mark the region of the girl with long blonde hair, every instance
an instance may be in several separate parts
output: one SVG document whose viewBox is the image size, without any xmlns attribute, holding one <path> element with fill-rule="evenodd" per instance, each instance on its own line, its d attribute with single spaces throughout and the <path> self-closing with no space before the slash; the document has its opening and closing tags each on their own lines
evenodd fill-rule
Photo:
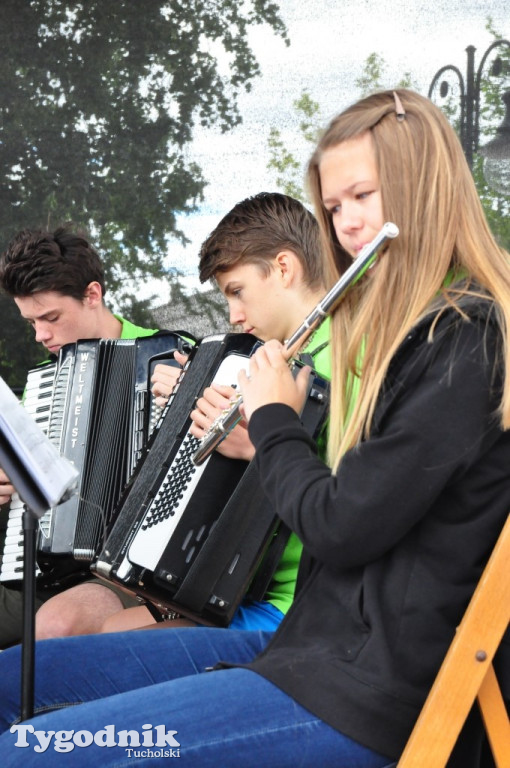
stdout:
<svg viewBox="0 0 510 768">
<path fill-rule="evenodd" d="M 18 716 L 20 654 L 15 648 L 0 653 L 0 746 L 5 766 L 37 765 L 38 756 L 26 749 L 40 732 L 70 743 L 69 765 L 126 765 L 125 744 L 112 733 L 105 751 L 106 727 L 140 735 L 155 750 L 130 750 L 137 766 L 166 764 L 165 746 L 179 747 L 185 766 L 304 768 L 389 768 L 396 765 L 510 508 L 510 399 L 508 337 L 510 302 L 510 269 L 507 254 L 497 246 L 487 227 L 460 145 L 447 121 L 429 101 L 407 90 L 372 95 L 340 114 L 326 130 L 309 164 L 309 181 L 321 229 L 330 282 L 373 240 L 385 221 L 394 221 L 401 231 L 333 313 L 329 467 L 321 461 L 299 418 L 309 377 L 306 368 L 294 380 L 279 341 L 266 342 L 251 358 L 249 375 L 239 377 L 260 480 L 276 512 L 304 543 L 296 600 L 275 633 L 200 628 L 97 635 L 42 642 L 37 649 L 36 712 L 45 711 L 31 722 L 9 728 Z M 475 721 L 452 755 L 451 766 L 477 767 L 482 730 Z M 97 734 L 84 750 L 77 748 L 88 734 Z"/>
<path fill-rule="evenodd" d="M 349 245 L 342 245 L 342 237 L 358 238 L 356 223 L 341 221 L 338 206 L 324 201 L 320 171 L 321 163 L 343 142 L 354 142 L 362 136 L 371 144 L 377 164 L 384 219 L 396 222 L 401 234 L 391 245 L 390 253 L 377 266 L 377 277 L 362 284 L 338 310 L 333 321 L 336 377 L 332 412 L 344 413 L 346 406 L 344 383 L 347 370 L 355 371 L 359 363 L 359 350 L 363 343 L 363 377 L 355 411 L 345 430 L 343 418 L 331 418 L 331 459 L 337 466 L 340 455 L 368 434 L 377 398 L 390 361 L 409 331 L 424 314 L 435 311 L 438 296 L 444 299 L 443 305 L 454 306 L 462 314 L 462 297 L 485 294 L 493 301 L 502 335 L 506 366 L 504 396 L 500 405 L 502 426 L 510 427 L 510 359 L 508 353 L 508 330 L 510 326 L 510 275 L 508 254 L 498 246 L 488 227 L 461 145 L 446 118 L 431 102 L 411 91 L 376 93 L 358 103 L 333 120 L 323 135 L 309 163 L 308 177 L 316 214 L 320 222 L 324 249 L 331 280 L 336 279 L 338 269 L 349 255 Z M 337 235 L 336 222 L 345 235 Z"/>
</svg>

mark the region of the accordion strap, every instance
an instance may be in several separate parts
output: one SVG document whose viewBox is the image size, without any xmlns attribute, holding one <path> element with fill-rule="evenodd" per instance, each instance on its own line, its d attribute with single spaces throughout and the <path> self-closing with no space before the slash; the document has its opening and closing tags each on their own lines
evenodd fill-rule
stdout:
<svg viewBox="0 0 510 768">
<path fill-rule="evenodd" d="M 271 541 L 247 593 L 247 598 L 257 601 L 263 600 L 290 537 L 291 531 L 284 523 L 280 523 Z"/>
</svg>

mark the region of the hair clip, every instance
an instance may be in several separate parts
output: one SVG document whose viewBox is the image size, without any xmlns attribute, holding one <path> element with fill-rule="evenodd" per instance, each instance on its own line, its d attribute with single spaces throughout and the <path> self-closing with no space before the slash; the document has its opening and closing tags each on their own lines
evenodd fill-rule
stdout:
<svg viewBox="0 0 510 768">
<path fill-rule="evenodd" d="M 406 117 L 406 113 L 401 101 L 396 91 L 393 91 L 393 94 L 395 102 L 395 110 L 398 122 L 402 122 Z"/>
</svg>

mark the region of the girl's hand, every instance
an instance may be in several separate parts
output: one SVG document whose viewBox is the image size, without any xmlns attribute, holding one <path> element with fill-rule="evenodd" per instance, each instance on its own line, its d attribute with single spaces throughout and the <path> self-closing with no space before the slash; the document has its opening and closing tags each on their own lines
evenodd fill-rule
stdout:
<svg viewBox="0 0 510 768">
<path fill-rule="evenodd" d="M 243 371 L 239 372 L 238 379 L 243 397 L 242 411 L 248 422 L 255 409 L 270 403 L 282 403 L 288 405 L 299 414 L 306 399 L 310 367 L 306 365 L 294 379 L 285 356 L 285 347 L 279 342 L 273 339 L 258 349 L 250 359 L 249 370 L 249 376 Z"/>
</svg>

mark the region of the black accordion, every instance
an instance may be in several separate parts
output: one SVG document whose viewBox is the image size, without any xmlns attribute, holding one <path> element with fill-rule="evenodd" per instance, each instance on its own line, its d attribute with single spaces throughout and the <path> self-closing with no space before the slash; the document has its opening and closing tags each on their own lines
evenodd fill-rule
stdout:
<svg viewBox="0 0 510 768">
<path fill-rule="evenodd" d="M 254 463 L 227 458 L 215 451 L 197 468 L 192 458 L 200 442 L 189 433 L 191 411 L 198 396 L 212 383 L 236 385 L 238 370 L 247 367 L 251 355 L 261 342 L 248 333 L 206 337 L 192 351 L 182 381 L 177 387 L 119 504 L 111 532 L 91 570 L 106 580 L 115 582 L 156 606 L 162 613 L 173 611 L 206 625 L 228 626 L 237 607 L 248 592 L 256 599 L 260 599 L 278 562 L 282 539 L 279 522 L 263 492 Z M 309 395 L 302 416 L 303 423 L 314 437 L 318 434 L 326 417 L 329 401 L 329 385 L 314 373 L 310 378 Z M 256 593 L 250 590 L 256 581 L 260 585 Z"/>
<path fill-rule="evenodd" d="M 113 513 L 122 491 L 133 472 L 160 414 L 150 396 L 150 377 L 153 365 L 159 361 L 172 362 L 174 350 L 190 349 L 188 339 L 177 333 L 161 332 L 155 335 L 131 340 L 83 340 L 61 347 L 57 361 L 29 371 L 24 401 L 25 407 L 63 455 L 75 465 L 80 473 L 76 495 L 41 516 L 37 543 L 37 576 L 39 588 L 52 587 L 67 579 L 71 582 L 79 572 L 90 575 L 89 567 L 110 528 Z M 23 577 L 23 534 L 22 527 L 23 503 L 15 493 L 11 502 L 0 568 L 0 582 L 12 582 Z"/>
</svg>

